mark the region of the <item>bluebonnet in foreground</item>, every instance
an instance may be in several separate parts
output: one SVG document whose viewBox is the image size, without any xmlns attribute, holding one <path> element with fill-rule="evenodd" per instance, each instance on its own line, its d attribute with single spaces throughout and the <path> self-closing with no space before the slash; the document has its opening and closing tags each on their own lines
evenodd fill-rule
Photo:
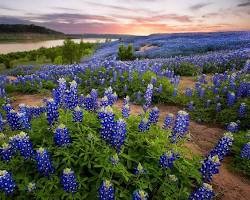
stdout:
<svg viewBox="0 0 250 200">
<path fill-rule="evenodd" d="M 54 124 L 58 119 L 59 117 L 58 106 L 54 100 L 53 99 L 49 99 L 47 102 L 46 108 L 47 112 L 47 120 L 50 126 Z"/>
<path fill-rule="evenodd" d="M 136 190 L 133 192 L 133 196 L 132 200 L 147 200 L 148 199 L 148 195 L 145 191 L 141 190 Z"/>
<path fill-rule="evenodd" d="M 247 111 L 247 107 L 246 103 L 241 103 L 239 108 L 238 113 L 239 117 L 241 117 L 241 118 L 245 116 Z"/>
<path fill-rule="evenodd" d="M 3 118 L 0 112 L 0 131 L 2 131 L 4 127 L 4 123 Z"/>
<path fill-rule="evenodd" d="M 158 122 L 159 116 L 159 109 L 156 107 L 152 108 L 152 109 L 149 114 L 149 118 L 148 123 L 151 124 L 156 124 Z"/>
<path fill-rule="evenodd" d="M 134 170 L 134 174 L 136 175 L 140 175 L 146 173 L 146 172 L 142 165 L 141 164 L 140 162 L 135 168 Z"/>
<path fill-rule="evenodd" d="M 63 173 L 61 177 L 61 185 L 63 186 L 63 190 L 67 192 L 73 193 L 77 192 L 78 186 L 78 185 L 75 174 L 70 168 L 67 168 L 63 170 Z"/>
<path fill-rule="evenodd" d="M 103 181 L 98 191 L 99 200 L 115 200 L 115 191 L 113 187 L 113 186 L 109 180 L 104 180 L 106 181 Z"/>
<path fill-rule="evenodd" d="M 187 110 L 189 111 L 193 111 L 195 108 L 194 103 L 195 102 L 191 101 L 187 104 Z"/>
<path fill-rule="evenodd" d="M 0 190 L 5 192 L 6 195 L 13 193 L 16 187 L 15 181 L 14 181 L 12 176 L 8 171 L 4 170 L 0 170 Z"/>
<path fill-rule="evenodd" d="M 32 142 L 30 140 L 29 136 L 24 132 L 20 132 L 20 134 L 18 136 L 17 149 L 19 150 L 21 155 L 26 159 L 31 158 L 34 156 L 34 151 Z"/>
<path fill-rule="evenodd" d="M 20 114 L 16 112 L 16 111 L 12 109 L 11 111 L 10 109 L 9 113 L 8 111 L 6 117 L 9 125 L 13 131 L 16 130 L 21 130 L 22 128 L 22 123 Z"/>
<path fill-rule="evenodd" d="M 150 125 L 147 118 L 143 118 L 139 124 L 138 128 L 140 132 L 145 132 L 145 131 L 149 130 L 150 126 Z"/>
<path fill-rule="evenodd" d="M 212 186 L 206 183 L 203 183 L 203 185 L 195 190 L 189 197 L 189 200 L 209 200 L 213 199 L 213 198 L 215 195 L 213 191 Z"/>
<path fill-rule="evenodd" d="M 189 118 L 189 114 L 187 112 L 183 111 L 179 111 L 177 114 L 176 119 L 174 123 L 174 126 L 172 130 L 171 140 L 174 142 L 175 142 L 180 138 L 181 138 L 188 132 L 189 128 L 190 119 Z"/>
<path fill-rule="evenodd" d="M 39 148 L 36 153 L 36 158 L 38 171 L 42 174 L 46 176 L 48 176 L 53 173 L 54 173 L 54 168 L 52 164 L 50 156 L 48 152 L 48 151 L 43 148 Z"/>
<path fill-rule="evenodd" d="M 234 92 L 228 92 L 227 97 L 227 104 L 228 106 L 232 106 L 235 102 L 236 101 L 236 97 Z"/>
<path fill-rule="evenodd" d="M 168 169 L 168 168 L 172 169 L 174 165 L 174 161 L 178 159 L 179 158 L 178 154 L 175 153 L 171 151 L 169 151 L 165 153 L 160 156 L 160 158 L 159 162 L 160 166 L 164 169 Z"/>
<path fill-rule="evenodd" d="M 250 142 L 249 142 L 247 143 L 243 146 L 243 147 L 241 151 L 241 155 L 240 153 L 241 158 L 245 158 L 249 160 L 250 160 Z"/>
<path fill-rule="evenodd" d="M 226 127 L 227 131 L 234 133 L 237 132 L 239 127 L 237 123 L 235 122 L 231 122 L 227 125 L 227 129 Z"/>
<path fill-rule="evenodd" d="M 60 124 L 56 130 L 55 129 L 54 137 L 54 141 L 56 145 L 61 146 L 66 146 L 70 144 L 71 142 L 71 140 L 70 135 L 68 130 L 65 126 L 64 124 Z"/>
<path fill-rule="evenodd" d="M 123 99 L 123 106 L 126 106 L 124 105 L 129 104 L 130 98 L 131 97 L 127 96 Z"/>
<path fill-rule="evenodd" d="M 129 104 L 125 104 L 124 106 L 123 104 L 122 111 L 122 115 L 124 118 L 128 118 L 130 114 L 130 108 Z"/>
<path fill-rule="evenodd" d="M 64 99 L 65 107 L 72 110 L 78 105 L 78 95 L 77 84 L 75 80 L 74 79 L 71 83 L 70 81 L 70 89 L 65 91 L 65 97 Z"/>
<path fill-rule="evenodd" d="M 115 126 L 112 136 L 111 134 L 111 139 L 110 141 L 111 145 L 115 148 L 117 152 L 120 152 L 121 148 L 123 145 L 125 141 L 126 137 L 127 130 L 126 129 L 126 124 L 124 120 L 123 119 L 119 119 L 115 124 Z"/>
<path fill-rule="evenodd" d="M 230 132 L 226 132 L 223 137 L 219 140 L 217 144 L 212 150 L 209 154 L 209 156 L 213 156 L 218 155 L 218 156 L 221 162 L 221 159 L 222 161 L 224 157 L 228 154 L 233 143 L 233 134 Z"/>
<path fill-rule="evenodd" d="M 174 115 L 172 113 L 168 113 L 170 114 L 167 114 L 166 118 L 165 118 L 163 127 L 164 129 L 168 129 L 172 127 L 174 118 Z"/>
<path fill-rule="evenodd" d="M 147 108 L 150 107 L 151 103 L 152 103 L 153 91 L 153 85 L 152 84 L 148 84 L 146 91 L 144 95 L 145 103 L 145 105 Z"/>
<path fill-rule="evenodd" d="M 202 175 L 204 181 L 206 182 L 210 182 L 212 180 L 212 176 L 215 174 L 219 173 L 219 166 L 221 165 L 220 162 L 219 158 L 216 154 L 215 156 L 211 157 L 210 156 L 204 160 L 200 169 L 200 171 Z"/>
<path fill-rule="evenodd" d="M 75 107 L 75 108 L 73 112 L 73 122 L 82 122 L 83 118 L 83 112 L 79 106 Z"/>
<path fill-rule="evenodd" d="M 185 93 L 185 94 L 187 97 L 191 97 L 193 93 L 193 92 L 192 88 L 186 88 Z"/>
<path fill-rule="evenodd" d="M 1 149 L 0 147 L 0 151 L 1 159 L 8 162 L 12 157 L 14 153 L 14 151 L 10 144 L 4 143 L 3 142 Z"/>
<path fill-rule="evenodd" d="M 220 107 L 222 106 L 221 103 L 217 103 L 216 106 L 216 112 L 220 112 L 222 108 Z"/>
</svg>

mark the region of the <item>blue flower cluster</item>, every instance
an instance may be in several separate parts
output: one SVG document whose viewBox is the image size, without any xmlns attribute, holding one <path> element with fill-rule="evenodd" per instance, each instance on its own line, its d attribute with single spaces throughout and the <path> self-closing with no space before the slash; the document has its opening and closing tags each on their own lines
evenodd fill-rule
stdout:
<svg viewBox="0 0 250 200">
<path fill-rule="evenodd" d="M 71 110 L 73 110 L 78 104 L 78 94 L 77 85 L 76 81 L 72 80 L 74 81 L 70 82 L 70 86 L 69 90 L 66 90 L 65 93 L 64 103 L 65 107 Z"/>
<path fill-rule="evenodd" d="M 150 126 L 149 122 L 147 118 L 143 118 L 140 122 L 138 126 L 138 128 L 140 132 L 144 132 L 148 130 L 149 130 Z"/>
<path fill-rule="evenodd" d="M 121 148 L 124 144 L 126 137 L 127 130 L 126 129 L 126 124 L 124 120 L 123 119 L 119 119 L 115 124 L 115 129 L 112 135 L 111 136 L 111 140 L 110 142 L 113 147 L 114 148 L 115 148 L 117 152 L 120 152 Z"/>
<path fill-rule="evenodd" d="M 106 181 L 103 181 L 100 187 L 98 192 L 99 194 L 99 200 L 115 200 L 115 191 L 113 187 L 113 186 L 109 180 L 104 180 Z"/>
<path fill-rule="evenodd" d="M 188 132 L 189 128 L 190 119 L 189 118 L 189 114 L 187 112 L 183 111 L 179 111 L 177 114 L 176 119 L 174 123 L 174 126 L 172 130 L 171 140 L 174 142 L 175 142 L 180 138 L 181 138 Z"/>
<path fill-rule="evenodd" d="M 227 125 L 226 130 L 233 133 L 234 133 L 238 131 L 239 127 L 239 125 L 235 122 L 231 122 Z"/>
<path fill-rule="evenodd" d="M 145 102 L 145 106 L 148 108 L 151 106 L 153 94 L 153 85 L 152 84 L 148 84 L 146 91 L 144 95 Z"/>
<path fill-rule="evenodd" d="M 0 112 L 0 130 L 1 132 L 4 128 L 4 120 Z"/>
<path fill-rule="evenodd" d="M 1 159 L 7 162 L 11 159 L 14 153 L 14 152 L 10 144 L 4 143 L 3 142 L 1 149 L 0 147 L 0 151 Z"/>
<path fill-rule="evenodd" d="M 159 165 L 160 163 L 161 168 L 166 169 L 172 169 L 174 165 L 174 161 L 178 159 L 179 157 L 179 155 L 178 154 L 173 152 L 174 151 L 169 151 L 165 153 L 160 156 Z"/>
<path fill-rule="evenodd" d="M 32 158 L 34 155 L 34 151 L 32 142 L 31 142 L 29 137 L 25 132 L 21 132 L 18 136 L 17 139 L 18 137 L 17 144 L 17 151 L 18 149 L 20 153 L 25 159 Z"/>
<path fill-rule="evenodd" d="M 212 157 L 210 156 L 208 157 L 204 160 L 200 169 L 200 171 L 202 175 L 204 182 L 210 182 L 212 180 L 212 176 L 215 174 L 219 173 L 219 166 L 221 165 L 220 162 L 218 155 L 216 155 Z"/>
<path fill-rule="evenodd" d="M 6 195 L 12 194 L 14 191 L 16 187 L 16 184 L 11 174 L 5 170 L 1 170 L 0 173 L 0 190 L 5 192 Z"/>
<path fill-rule="evenodd" d="M 111 106 L 116 102 L 118 97 L 116 93 L 114 92 L 113 94 L 113 90 L 112 87 L 108 87 L 110 88 L 105 89 L 104 94 L 104 96 L 106 96 L 108 100 L 108 105 Z"/>
<path fill-rule="evenodd" d="M 193 91 L 192 88 L 186 88 L 185 93 L 185 94 L 187 97 L 191 97 L 193 95 Z"/>
<path fill-rule="evenodd" d="M 189 197 L 189 200 L 209 200 L 213 199 L 213 198 L 215 195 L 213 191 L 212 186 L 206 183 L 203 183 L 203 185 L 195 190 Z"/>
<path fill-rule="evenodd" d="M 145 191 L 141 190 L 135 190 L 133 193 L 133 195 L 132 200 L 147 200 L 148 199 L 148 195 Z"/>
<path fill-rule="evenodd" d="M 53 99 L 49 99 L 47 102 L 46 108 L 47 112 L 47 120 L 50 126 L 54 124 L 58 119 L 59 117 L 58 106 L 54 100 Z"/>
<path fill-rule="evenodd" d="M 236 100 L 236 96 L 234 92 L 228 92 L 227 97 L 227 105 L 230 106 L 234 105 L 234 104 Z"/>
<path fill-rule="evenodd" d="M 52 164 L 50 156 L 47 150 L 43 148 L 39 148 L 36 152 L 36 158 L 38 171 L 42 174 L 46 176 L 49 176 L 50 174 L 54 173 L 54 168 Z"/>
<path fill-rule="evenodd" d="M 82 122 L 83 118 L 83 112 L 79 106 L 75 107 L 75 108 L 73 112 L 73 122 Z"/>
<path fill-rule="evenodd" d="M 241 151 L 241 155 L 240 153 L 241 158 L 244 158 L 250 160 L 250 142 L 246 143 L 243 147 Z"/>
<path fill-rule="evenodd" d="M 130 114 L 130 107 L 128 103 L 124 105 L 123 104 L 122 111 L 122 115 L 124 118 L 128 118 Z"/>
<path fill-rule="evenodd" d="M 171 128 L 173 124 L 174 116 L 172 113 L 168 113 L 170 114 L 167 114 L 166 119 L 165 117 L 163 128 L 166 129 L 170 129 Z"/>
<path fill-rule="evenodd" d="M 141 164 L 140 162 L 135 168 L 134 170 L 134 174 L 137 175 L 141 175 L 146 173 L 146 172 L 142 165 Z"/>
<path fill-rule="evenodd" d="M 246 116 L 247 111 L 247 107 L 246 103 L 241 103 L 239 108 L 238 113 L 239 117 L 242 118 Z"/>
<path fill-rule="evenodd" d="M 66 146 L 70 144 L 71 142 L 71 140 L 70 135 L 68 130 L 65 126 L 64 124 L 60 124 L 56 130 L 55 129 L 54 137 L 54 141 L 56 145 L 61 146 Z"/>
<path fill-rule="evenodd" d="M 159 116 L 159 109 L 156 107 L 152 108 L 152 109 L 149 114 L 149 118 L 148 122 L 151 126 L 151 124 L 156 124 L 158 122 Z"/>
<path fill-rule="evenodd" d="M 63 187 L 64 191 L 71 193 L 73 193 L 77 192 L 78 186 L 78 185 L 75 174 L 70 168 L 67 168 L 63 170 L 63 173 L 61 177 L 61 183 Z"/>
<path fill-rule="evenodd" d="M 223 137 L 219 140 L 217 144 L 212 150 L 209 154 L 210 157 L 218 155 L 216 156 L 218 156 L 220 161 L 224 159 L 224 157 L 228 154 L 233 143 L 233 134 L 230 132 L 226 132 Z"/>
</svg>

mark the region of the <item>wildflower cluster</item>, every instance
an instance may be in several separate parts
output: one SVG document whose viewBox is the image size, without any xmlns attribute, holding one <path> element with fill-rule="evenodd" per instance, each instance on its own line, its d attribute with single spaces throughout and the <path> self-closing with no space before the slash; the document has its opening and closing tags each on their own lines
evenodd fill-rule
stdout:
<svg viewBox="0 0 250 200">
<path fill-rule="evenodd" d="M 132 200 L 147 200 L 148 199 L 148 195 L 145 191 L 141 190 L 137 190 L 133 192 L 133 195 Z"/>
<path fill-rule="evenodd" d="M 14 192 L 15 188 L 16 188 L 16 184 L 11 174 L 5 170 L 0 170 L 0 190 L 5 192 L 6 194 L 7 195 L 8 195 Z"/>
<path fill-rule="evenodd" d="M 250 142 L 246 143 L 243 147 L 241 151 L 241 155 L 240 153 L 241 158 L 244 158 L 250 160 Z"/>
<path fill-rule="evenodd" d="M 115 191 L 113 187 L 113 186 L 109 180 L 104 180 L 106 181 L 103 181 L 100 187 L 98 192 L 99 194 L 99 200 L 115 200 Z"/>
<path fill-rule="evenodd" d="M 195 190 L 189 197 L 189 200 L 209 200 L 213 199 L 214 195 L 215 196 L 213 191 L 212 186 L 206 183 L 203 183 L 203 185 Z"/>
<path fill-rule="evenodd" d="M 170 114 L 167 114 L 166 119 L 165 117 L 163 128 L 166 129 L 170 129 L 172 126 L 174 118 L 174 115 L 172 113 L 168 113 Z"/>
<path fill-rule="evenodd" d="M 83 112 L 79 106 L 78 106 L 74 108 L 73 115 L 73 122 L 82 122 L 83 118 Z"/>
<path fill-rule="evenodd" d="M 200 169 L 200 171 L 202 175 L 204 181 L 206 182 L 210 182 L 212 180 L 212 176 L 215 174 L 219 173 L 219 166 L 221 165 L 220 162 L 219 158 L 216 154 L 215 156 L 210 156 L 204 160 Z"/>
<path fill-rule="evenodd" d="M 70 144 L 71 142 L 71 140 L 70 135 L 68 130 L 65 126 L 64 124 L 60 124 L 56 130 L 55 129 L 54 137 L 54 141 L 56 145 L 61 146 L 66 146 Z"/>
<path fill-rule="evenodd" d="M 152 108 L 152 109 L 149 114 L 149 118 L 148 123 L 151 124 L 156 124 L 158 122 L 159 116 L 159 109 L 156 107 Z"/>
<path fill-rule="evenodd" d="M 78 185 L 75 174 L 74 173 L 70 168 L 67 168 L 63 170 L 63 173 L 61 177 L 61 183 L 63 187 L 63 190 L 67 192 L 73 193 L 77 192 L 78 186 Z"/>
<path fill-rule="evenodd" d="M 179 155 L 171 151 L 169 151 L 160 156 L 159 165 L 160 163 L 161 168 L 166 169 L 172 169 L 174 165 L 174 161 L 178 159 L 179 157 Z"/>
<path fill-rule="evenodd" d="M 46 176 L 48 176 L 53 173 L 54 173 L 54 168 L 51 161 L 50 156 L 47 150 L 43 148 L 39 148 L 36 152 L 36 158 L 38 171 L 42 174 Z"/>
<path fill-rule="evenodd" d="M 50 126 L 54 124 L 58 119 L 59 117 L 58 106 L 54 100 L 53 99 L 49 99 L 47 102 L 46 108 L 47 112 L 47 120 Z"/>
</svg>

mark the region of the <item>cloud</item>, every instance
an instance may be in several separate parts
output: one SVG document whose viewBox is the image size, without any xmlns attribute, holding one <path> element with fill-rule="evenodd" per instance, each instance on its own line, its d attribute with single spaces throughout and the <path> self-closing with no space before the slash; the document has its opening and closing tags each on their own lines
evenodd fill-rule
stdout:
<svg viewBox="0 0 250 200">
<path fill-rule="evenodd" d="M 32 23 L 28 20 L 23 19 L 18 17 L 6 16 L 0 16 L 0 24 L 30 24 Z"/>
<path fill-rule="evenodd" d="M 245 7 L 250 6 L 250 1 L 248 0 L 248 1 L 241 3 L 236 6 L 240 7 Z"/>
<path fill-rule="evenodd" d="M 0 5 L 0 10 L 13 11 L 19 11 L 22 9 L 18 9 L 5 6 Z"/>
<path fill-rule="evenodd" d="M 194 11 L 194 10 L 198 10 L 211 4 L 212 3 L 207 2 L 209 3 L 199 3 L 192 6 L 190 6 L 190 9 Z"/>
<path fill-rule="evenodd" d="M 81 11 L 78 9 L 74 9 L 72 8 L 62 7 L 55 6 L 50 8 L 64 11 L 70 11 L 74 12 L 77 11 Z"/>
</svg>

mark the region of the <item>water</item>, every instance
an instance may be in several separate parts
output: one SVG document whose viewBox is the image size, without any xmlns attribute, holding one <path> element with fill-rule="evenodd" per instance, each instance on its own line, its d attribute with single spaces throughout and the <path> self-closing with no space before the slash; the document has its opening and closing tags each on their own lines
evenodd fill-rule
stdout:
<svg viewBox="0 0 250 200">
<path fill-rule="evenodd" d="M 64 40 L 63 39 L 59 39 L 57 40 L 49 40 L 34 42 L 35 41 L 30 42 L 26 42 L 10 43 L 0 43 L 0 54 L 5 54 L 13 52 L 26 51 L 28 51 L 38 49 L 42 47 L 48 48 L 51 47 L 59 46 L 63 45 Z M 92 43 L 99 42 L 103 42 L 107 39 L 103 38 L 85 38 L 84 37 L 83 42 L 88 42 Z M 74 42 L 79 43 L 80 43 L 81 39 L 72 39 Z"/>
</svg>

